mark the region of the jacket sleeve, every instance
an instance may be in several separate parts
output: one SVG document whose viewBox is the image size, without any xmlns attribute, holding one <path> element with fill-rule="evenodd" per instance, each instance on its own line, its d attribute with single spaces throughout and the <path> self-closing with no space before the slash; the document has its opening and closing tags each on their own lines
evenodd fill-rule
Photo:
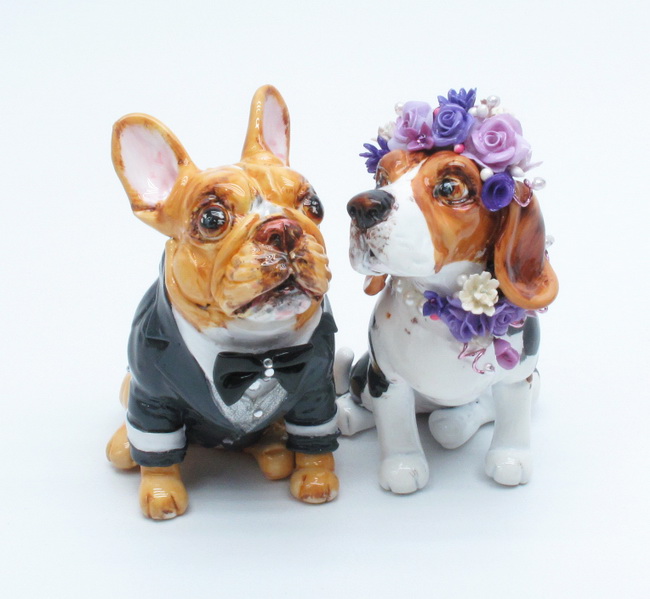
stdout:
<svg viewBox="0 0 650 599">
<path fill-rule="evenodd" d="M 135 462 L 142 466 L 153 467 L 169 466 L 183 461 L 187 447 L 187 443 L 182 413 L 172 398 L 149 396 L 133 377 L 131 383 L 126 423 L 128 436 L 131 448 L 131 454 Z"/>
<path fill-rule="evenodd" d="M 335 401 L 336 397 L 333 376 L 334 346 L 334 334 L 336 327 L 330 312 L 325 312 L 319 330 L 312 338 L 314 349 L 314 355 L 304 373 L 298 400 L 285 416 L 286 429 L 288 434 L 287 448 L 307 454 L 316 454 L 332 452 L 338 447 L 337 439 L 340 434 L 336 420 L 337 409 Z"/>
</svg>

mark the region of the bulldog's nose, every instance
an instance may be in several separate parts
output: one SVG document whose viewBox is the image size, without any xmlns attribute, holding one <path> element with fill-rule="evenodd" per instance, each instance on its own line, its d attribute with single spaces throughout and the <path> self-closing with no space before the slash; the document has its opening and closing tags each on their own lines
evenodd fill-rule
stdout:
<svg viewBox="0 0 650 599">
<path fill-rule="evenodd" d="M 349 215 L 358 228 L 365 231 L 375 225 L 386 220 L 395 200 L 391 194 L 382 190 L 372 190 L 355 195 L 347 204 L 347 211 Z"/>
<path fill-rule="evenodd" d="M 273 247 L 279 251 L 288 252 L 292 251 L 303 234 L 303 230 L 298 223 L 286 218 L 277 218 L 264 222 L 257 230 L 253 239 L 259 243 Z"/>
</svg>

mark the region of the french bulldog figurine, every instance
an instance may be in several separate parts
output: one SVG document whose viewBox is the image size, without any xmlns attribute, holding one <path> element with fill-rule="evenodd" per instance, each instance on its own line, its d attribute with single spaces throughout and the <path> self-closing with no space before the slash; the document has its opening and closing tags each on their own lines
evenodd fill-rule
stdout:
<svg viewBox="0 0 650 599">
<path fill-rule="evenodd" d="M 126 115 L 113 126 L 112 160 L 137 217 L 168 237 L 158 279 L 145 295 L 135 315 L 128 347 L 129 369 L 120 394 L 127 410 L 126 423 L 116 431 L 107 448 L 108 459 L 118 468 L 141 467 L 140 505 L 146 517 L 168 519 L 184 513 L 189 502 L 179 469 L 189 443 L 250 452 L 268 479 L 290 478 L 290 493 L 306 503 L 322 503 L 334 499 L 339 491 L 332 452 L 337 446 L 336 404 L 332 371 L 335 325 L 325 294 L 331 277 L 319 224 L 323 216 L 322 204 L 307 180 L 289 167 L 289 114 L 277 89 L 265 85 L 254 96 L 241 161 L 235 165 L 199 170 L 175 136 L 158 120 L 143 114 Z"/>
<path fill-rule="evenodd" d="M 431 433 L 446 449 L 462 445 L 486 422 L 495 421 L 492 443 L 486 459 L 486 474 L 502 485 L 516 485 L 528 482 L 531 470 L 530 439 L 530 411 L 538 380 L 539 327 L 537 313 L 553 302 L 558 290 L 557 279 L 547 259 L 544 225 L 534 190 L 543 188 L 543 179 L 521 180 L 531 165 L 531 151 L 517 119 L 503 110 L 495 95 L 475 105 L 476 91 L 459 90 L 440 97 L 436 110 L 424 102 L 408 102 L 397 107 L 397 120 L 379 130 L 378 145 L 365 144 L 368 171 L 375 173 L 376 189 L 353 196 L 347 207 L 351 220 L 350 260 L 354 268 L 367 276 L 366 291 L 371 294 L 381 293 L 370 321 L 370 350 L 351 372 L 351 392 L 339 398 L 339 422 L 344 435 L 376 425 L 382 454 L 379 480 L 382 487 L 395 493 L 411 493 L 427 484 L 429 471 L 416 426 L 416 412 L 428 413 Z M 341 358 L 349 366 L 353 358 L 348 353 Z"/>
</svg>

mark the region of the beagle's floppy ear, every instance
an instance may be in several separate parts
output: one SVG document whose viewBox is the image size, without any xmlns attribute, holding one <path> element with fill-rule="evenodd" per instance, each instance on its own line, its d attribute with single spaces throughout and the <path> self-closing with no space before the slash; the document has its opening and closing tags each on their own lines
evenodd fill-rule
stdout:
<svg viewBox="0 0 650 599">
<path fill-rule="evenodd" d="M 275 87 L 267 85 L 258 89 L 253 97 L 249 119 L 248 129 L 242 153 L 242 161 L 269 162 L 289 166 L 290 125 L 288 109 L 281 95 Z"/>
<path fill-rule="evenodd" d="M 495 274 L 507 299 L 514 304 L 527 310 L 536 310 L 548 306 L 555 298 L 558 292 L 558 280 L 546 256 L 545 249 L 545 227 L 537 199 L 532 195 L 529 205 L 523 207 L 513 200 L 508 207 L 494 251 L 494 260 Z"/>
<path fill-rule="evenodd" d="M 175 185 L 180 181 L 186 179 L 185 175 L 196 169 L 182 145 L 166 126 L 156 119 L 144 114 L 131 114 L 123 117 L 114 124 L 112 139 L 112 158 L 115 169 L 129 197 L 134 214 L 146 223 L 163 233 L 171 236 L 171 231 L 164 214 L 164 207 Z"/>
</svg>

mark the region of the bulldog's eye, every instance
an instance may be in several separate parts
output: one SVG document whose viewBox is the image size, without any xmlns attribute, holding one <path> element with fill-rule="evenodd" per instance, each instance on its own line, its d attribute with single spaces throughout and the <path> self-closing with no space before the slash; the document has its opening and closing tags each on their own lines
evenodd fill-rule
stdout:
<svg viewBox="0 0 650 599">
<path fill-rule="evenodd" d="M 470 199 L 469 195 L 469 191 L 466 185 L 460 181 L 454 178 L 444 178 L 434 188 L 433 193 L 434 197 L 448 205 L 456 206 L 467 203 Z"/>
<path fill-rule="evenodd" d="M 198 230 L 200 237 L 212 241 L 218 240 L 222 236 L 223 236 L 229 227 L 230 223 L 230 217 L 228 212 L 220 205 L 212 204 L 200 212 L 198 219 Z"/>
<path fill-rule="evenodd" d="M 302 200 L 302 211 L 318 225 L 323 220 L 324 212 L 322 204 L 317 195 L 311 194 Z"/>
</svg>

